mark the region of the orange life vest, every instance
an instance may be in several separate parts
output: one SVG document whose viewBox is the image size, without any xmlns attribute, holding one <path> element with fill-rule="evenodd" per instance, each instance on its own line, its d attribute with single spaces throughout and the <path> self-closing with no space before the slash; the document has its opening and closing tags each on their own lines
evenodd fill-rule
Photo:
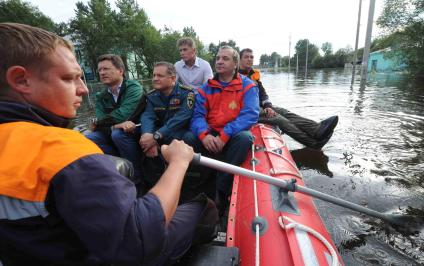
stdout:
<svg viewBox="0 0 424 266">
<path fill-rule="evenodd" d="M 49 126 L 44 126 L 39 124 L 28 122 L 12 122 L 8 123 L 0 124 L 0 195 L 7 196 L 24 200 L 40 202 L 44 201 L 49 187 L 50 180 L 63 168 L 82 157 L 93 154 L 102 154 L 103 152 L 92 142 L 78 132 L 72 130 Z"/>
</svg>

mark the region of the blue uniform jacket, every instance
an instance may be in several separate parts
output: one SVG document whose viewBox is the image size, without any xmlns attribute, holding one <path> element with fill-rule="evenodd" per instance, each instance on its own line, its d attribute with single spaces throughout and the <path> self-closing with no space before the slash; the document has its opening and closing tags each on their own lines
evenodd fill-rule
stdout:
<svg viewBox="0 0 424 266">
<path fill-rule="evenodd" d="M 152 133 L 158 130 L 165 140 L 170 138 L 179 131 L 184 130 L 188 130 L 189 122 L 193 112 L 195 94 L 191 88 L 176 83 L 173 90 L 169 96 L 165 96 L 159 91 L 155 90 L 147 95 L 147 103 L 146 108 L 141 117 L 141 133 Z"/>
</svg>

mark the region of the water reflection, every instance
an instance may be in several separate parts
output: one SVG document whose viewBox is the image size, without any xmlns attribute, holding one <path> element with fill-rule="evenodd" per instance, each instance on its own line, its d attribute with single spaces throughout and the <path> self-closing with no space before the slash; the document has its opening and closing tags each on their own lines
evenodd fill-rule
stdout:
<svg viewBox="0 0 424 266">
<path fill-rule="evenodd" d="M 297 76 L 285 73 L 264 74 L 262 79 L 273 103 L 317 121 L 335 114 L 340 116 L 339 124 L 331 140 L 324 148 L 322 153 L 312 152 L 289 139 L 289 146 L 295 148 L 292 152 L 308 186 L 321 191 L 368 207 L 381 212 L 414 213 L 424 215 L 424 129 L 424 85 L 410 83 L 405 75 L 382 74 L 370 75 L 370 82 L 366 88 L 359 88 L 360 78 L 356 77 L 355 87 L 350 88 L 351 71 L 337 70 L 309 70 L 307 79 L 302 78 L 302 72 Z M 424 229 L 408 234 L 398 228 L 393 228 L 387 224 L 372 218 L 320 201 L 316 201 L 321 215 L 338 246 L 347 265 L 379 264 L 384 265 L 413 265 L 424 264 Z"/>
<path fill-rule="evenodd" d="M 333 173 L 328 168 L 329 157 L 324 154 L 321 150 L 315 150 L 308 148 L 302 148 L 304 149 L 290 150 L 291 154 L 297 165 L 300 170 L 305 169 L 314 169 L 318 172 L 329 177 L 333 177 Z"/>
</svg>

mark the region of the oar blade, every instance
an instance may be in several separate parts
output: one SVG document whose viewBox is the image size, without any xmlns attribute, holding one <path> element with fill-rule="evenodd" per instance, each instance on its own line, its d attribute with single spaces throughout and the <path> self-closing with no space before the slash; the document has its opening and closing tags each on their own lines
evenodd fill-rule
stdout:
<svg viewBox="0 0 424 266">
<path fill-rule="evenodd" d="M 420 230 L 424 228 L 424 217 L 422 216 L 415 215 L 399 214 L 386 214 L 387 221 L 394 225 L 400 226 L 410 230 Z"/>
</svg>

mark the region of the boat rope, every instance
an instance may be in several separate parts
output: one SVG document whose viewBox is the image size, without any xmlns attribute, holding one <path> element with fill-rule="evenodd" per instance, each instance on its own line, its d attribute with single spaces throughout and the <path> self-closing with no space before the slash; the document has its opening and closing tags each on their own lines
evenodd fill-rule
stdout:
<svg viewBox="0 0 424 266">
<path fill-rule="evenodd" d="M 259 223 L 255 225 L 256 252 L 255 259 L 256 259 L 255 264 L 257 266 L 261 265 L 260 264 L 260 253 L 259 238 L 259 234 L 260 230 Z M 256 180 L 253 180 L 254 200 L 255 214 L 255 218 L 259 216 L 258 206 L 257 191 L 257 185 Z M 251 148 L 252 158 L 252 171 L 256 172 L 256 168 L 255 167 L 256 163 L 255 158 L 255 147 L 253 143 Z"/>
<path fill-rule="evenodd" d="M 291 229 L 296 228 L 304 231 L 311 234 L 321 241 L 326 247 L 329 251 L 331 255 L 332 259 L 332 266 L 336 266 L 340 265 L 338 261 L 337 253 L 331 244 L 319 233 L 313 229 L 307 226 L 297 222 L 290 218 L 286 216 L 280 216 L 278 219 L 280 226 L 287 231 Z M 285 225 L 282 220 L 285 220 L 289 222 L 289 223 Z"/>
</svg>

